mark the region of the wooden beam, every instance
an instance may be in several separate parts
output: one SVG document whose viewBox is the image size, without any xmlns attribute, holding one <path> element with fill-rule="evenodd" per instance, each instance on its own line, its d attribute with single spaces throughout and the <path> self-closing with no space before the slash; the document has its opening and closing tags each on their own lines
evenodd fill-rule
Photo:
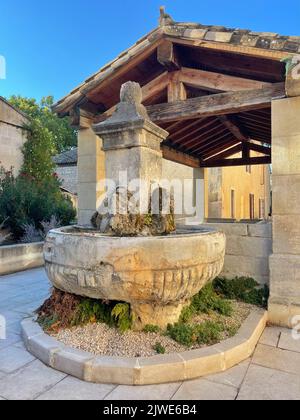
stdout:
<svg viewBox="0 0 300 420">
<path fill-rule="evenodd" d="M 164 41 L 158 46 L 157 51 L 157 59 L 160 64 L 165 67 L 168 71 L 172 71 L 177 70 L 181 67 L 180 66 L 176 52 L 173 42 L 169 41 L 165 40 L 167 41 Z"/>
<path fill-rule="evenodd" d="M 207 168 L 220 167 L 240 166 L 253 165 L 261 165 L 270 164 L 271 162 L 271 157 L 269 156 L 266 156 L 262 157 L 252 157 L 247 159 L 239 158 L 228 159 L 214 160 L 210 160 L 201 163 L 201 167 Z"/>
<path fill-rule="evenodd" d="M 260 81 L 242 78 L 218 73 L 195 69 L 190 68 L 182 67 L 179 73 L 179 80 L 187 85 L 198 88 L 207 90 L 218 91 L 238 91 L 263 88 L 271 85 L 271 83 L 262 82 Z"/>
<path fill-rule="evenodd" d="M 188 166 L 194 168 L 199 168 L 200 166 L 200 160 L 189 155 L 178 151 L 173 148 L 170 147 L 165 145 L 162 145 L 162 149 L 163 157 L 164 159 L 168 160 Z"/>
<path fill-rule="evenodd" d="M 238 125 L 236 121 L 230 116 L 222 115 L 218 117 L 218 118 L 228 129 L 233 135 L 236 139 L 242 142 L 248 142 L 250 137 L 245 134 Z"/>
<path fill-rule="evenodd" d="M 247 111 L 253 109 L 270 107 L 271 100 L 285 98 L 285 87 L 283 83 L 277 83 L 262 89 L 211 95 L 189 99 L 172 103 L 154 105 L 147 107 L 148 112 L 151 120 L 157 123 L 183 120 L 235 113 Z"/>
<path fill-rule="evenodd" d="M 217 160 L 221 160 L 232 156 L 242 151 L 242 145 L 240 142 L 239 144 L 232 147 L 222 152 L 217 154 L 212 152 L 208 155 L 204 155 L 203 158 L 203 159 L 204 164 L 207 159 L 211 160 L 209 161 Z"/>
<path fill-rule="evenodd" d="M 282 51 L 270 49 L 253 47 L 249 47 L 242 45 L 238 45 L 230 43 L 222 43 L 218 42 L 195 39 L 181 38 L 175 36 L 169 35 L 165 39 L 177 44 L 195 47 L 198 48 L 212 50 L 238 54 L 246 56 L 257 57 L 268 59 L 274 61 L 274 60 L 279 61 L 287 57 L 291 57 L 296 54 L 293 52 Z"/>
<path fill-rule="evenodd" d="M 265 155 L 271 156 L 271 147 L 268 147 L 260 145 L 253 143 L 249 142 L 247 146 L 248 146 L 249 150 L 264 154 Z"/>
<path fill-rule="evenodd" d="M 169 77 L 168 90 L 168 102 L 170 103 L 178 101 L 183 101 L 187 99 L 187 93 L 184 85 L 178 78 L 178 72 L 172 72 L 174 73 L 170 73 Z"/>
</svg>

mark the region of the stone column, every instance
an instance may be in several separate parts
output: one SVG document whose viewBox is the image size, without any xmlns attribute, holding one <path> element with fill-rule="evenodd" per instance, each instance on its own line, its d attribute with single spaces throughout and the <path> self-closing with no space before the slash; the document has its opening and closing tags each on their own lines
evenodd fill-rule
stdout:
<svg viewBox="0 0 300 420">
<path fill-rule="evenodd" d="M 99 207 L 101 198 L 103 192 L 100 181 L 105 179 L 105 158 L 101 142 L 94 132 L 91 126 L 88 128 L 81 128 L 78 134 L 78 221 L 81 226 L 90 226 L 92 216 Z"/>
<path fill-rule="evenodd" d="M 145 107 L 141 104 L 142 98 L 142 92 L 139 85 L 132 82 L 125 83 L 121 90 L 121 101 L 112 117 L 105 121 L 94 126 L 94 131 L 100 138 L 103 143 L 103 150 L 105 153 L 105 160 L 106 178 L 114 183 L 116 188 L 123 187 L 126 180 L 125 188 L 129 186 L 132 181 L 136 182 L 136 187 L 144 185 L 145 189 L 141 188 L 141 193 L 144 194 L 145 190 L 151 192 L 151 184 L 159 185 L 162 175 L 162 161 L 161 142 L 167 138 L 168 133 L 156 125 L 149 119 Z M 148 200 L 148 196 L 141 196 L 139 201 Z M 146 206 L 146 213 L 149 211 Z"/>
<path fill-rule="evenodd" d="M 272 147 L 273 187 L 273 254 L 270 258 L 270 284 L 271 294 L 269 304 L 269 312 L 270 322 L 279 325 L 293 327 L 293 316 L 300 316 L 300 116 L 300 97 L 279 100 L 273 101 L 272 106 Z"/>
</svg>

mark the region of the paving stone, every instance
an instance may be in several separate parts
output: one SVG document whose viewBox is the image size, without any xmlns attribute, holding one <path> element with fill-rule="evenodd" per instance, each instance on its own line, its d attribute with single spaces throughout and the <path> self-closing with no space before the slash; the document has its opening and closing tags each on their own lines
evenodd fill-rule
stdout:
<svg viewBox="0 0 300 420">
<path fill-rule="evenodd" d="M 286 331 L 285 330 L 284 328 L 276 327 L 269 327 L 267 328 L 266 328 L 259 342 L 261 344 L 270 346 L 275 347 L 277 347 L 280 335 L 282 331 Z"/>
<path fill-rule="evenodd" d="M 39 361 L 35 361 L 15 373 L 0 380 L 0 395 L 5 398 L 12 400 L 31 400 L 36 398 L 51 387 L 55 385 L 66 377 L 66 375 L 49 368 L 44 365 Z"/>
<path fill-rule="evenodd" d="M 205 379 L 198 379 L 200 380 L 191 381 L 183 383 L 172 399 L 173 400 L 212 400 L 233 400 L 237 397 L 238 389 L 230 386 L 209 381 Z"/>
<path fill-rule="evenodd" d="M 173 383 L 171 384 L 151 385 L 134 387 L 132 386 L 119 386 L 105 398 L 107 400 L 126 400 L 130 401 L 135 400 L 170 400 L 180 387 L 181 383 Z"/>
<path fill-rule="evenodd" d="M 0 351 L 14 344 L 15 344 L 21 340 L 21 339 L 20 335 L 12 333 L 8 331 L 7 336 L 5 340 L 0 340 Z"/>
<path fill-rule="evenodd" d="M 35 358 L 31 354 L 26 351 L 16 347 L 10 346 L 0 351 L 0 371 L 7 373 L 11 373 L 32 362 Z"/>
<path fill-rule="evenodd" d="M 251 365 L 245 379 L 238 396 L 238 400 L 300 400 L 300 378 L 299 376 L 260 366 Z"/>
<path fill-rule="evenodd" d="M 299 333 L 295 336 L 299 339 L 295 339 L 293 336 L 292 330 L 286 330 L 286 331 L 282 333 L 280 339 L 278 347 L 281 349 L 289 350 L 291 351 L 300 353 L 300 333 Z"/>
<path fill-rule="evenodd" d="M 214 375 L 209 376 L 204 379 L 208 379 L 207 380 L 226 385 L 232 386 L 236 388 L 239 388 L 244 379 L 250 364 L 250 359 L 246 361 L 233 368 L 232 368 L 227 371 Z"/>
<path fill-rule="evenodd" d="M 52 388 L 48 391 L 41 395 L 37 400 L 68 400 L 66 401 L 75 400 L 103 400 L 115 387 L 114 385 L 96 384 L 84 382 L 72 377 L 67 377 Z"/>
<path fill-rule="evenodd" d="M 298 353 L 262 345 L 258 345 L 253 357 L 252 362 L 265 367 L 299 375 L 300 377 L 300 354 Z"/>
</svg>

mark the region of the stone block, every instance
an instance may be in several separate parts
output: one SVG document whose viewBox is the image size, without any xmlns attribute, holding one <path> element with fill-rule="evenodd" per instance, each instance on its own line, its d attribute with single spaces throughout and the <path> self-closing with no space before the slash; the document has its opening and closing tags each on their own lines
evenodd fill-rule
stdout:
<svg viewBox="0 0 300 420">
<path fill-rule="evenodd" d="M 284 138 L 296 134 L 300 134 L 300 119 L 298 118 L 300 107 L 300 96 L 295 98 L 288 98 L 277 100 L 272 102 L 272 131 L 274 137 L 281 137 L 284 144 Z"/>
<path fill-rule="evenodd" d="M 281 297 L 270 297 L 268 308 L 268 316 L 270 324 L 290 328 L 294 328 L 294 317 L 300 317 L 300 305 L 290 303 L 289 300 L 285 299 Z"/>
<path fill-rule="evenodd" d="M 161 382 L 167 383 L 168 382 L 174 382 L 181 381 L 185 379 L 185 360 L 177 354 L 168 354 L 170 355 L 159 356 L 155 356 L 148 358 L 143 358 L 139 359 L 139 364 L 140 368 L 137 379 L 135 377 L 135 384 L 143 385 L 144 384 L 153 384 Z"/>
<path fill-rule="evenodd" d="M 270 261 L 271 289 L 271 296 L 281 297 L 283 299 L 288 298 L 292 303 L 293 299 L 300 299 L 300 256 L 292 255 L 285 255 L 273 254 L 270 258 L 269 263 Z"/>
<path fill-rule="evenodd" d="M 185 360 L 185 377 L 189 379 L 194 379 L 219 372 L 225 371 L 225 366 L 224 353 L 217 350 L 213 347 L 188 351 L 180 354 L 180 358 L 181 357 Z"/>
<path fill-rule="evenodd" d="M 94 359 L 94 356 L 89 353 L 74 349 L 65 347 L 63 347 L 58 351 L 54 353 L 52 359 L 51 363 L 51 367 L 55 368 L 55 369 L 81 379 L 85 379 L 86 365 Z"/>
<path fill-rule="evenodd" d="M 292 330 L 285 330 L 281 332 L 279 341 L 278 346 L 281 349 L 290 351 L 300 353 L 300 333 L 295 330 L 293 335 Z M 295 322 L 294 326 L 300 328 L 300 318 Z M 298 339 L 295 338 L 297 337 Z"/>
<path fill-rule="evenodd" d="M 222 274 L 227 277 L 230 278 L 237 276 L 251 276 L 258 280 L 259 279 L 263 280 L 269 278 L 269 263 L 268 258 L 260 258 L 229 255 L 225 255 L 225 262 Z"/>
<path fill-rule="evenodd" d="M 288 175 L 293 174 L 300 175 L 300 133 L 294 135 L 290 135 L 287 133 L 279 137 L 273 136 L 272 139 L 272 167 L 273 175 Z"/>
<path fill-rule="evenodd" d="M 300 213 L 298 216 L 292 215 L 293 216 L 283 215 L 273 215 L 273 250 L 274 254 L 287 254 L 300 255 L 300 225 L 299 227 Z"/>
<path fill-rule="evenodd" d="M 29 338 L 27 342 L 27 347 L 28 351 L 45 364 L 49 366 L 53 366 L 53 360 L 54 354 L 62 348 L 62 344 L 55 340 L 51 337 L 43 333 L 30 338 Z"/>
<path fill-rule="evenodd" d="M 128 385 L 133 385 L 138 383 L 139 375 L 139 366 L 136 359 L 132 358 L 126 358 L 108 357 L 105 356 L 101 357 L 97 357 L 87 363 L 85 367 L 85 372 L 84 379 L 87 381 L 97 383 L 104 383 Z"/>
<path fill-rule="evenodd" d="M 300 175 L 273 175 L 272 179 L 273 199 L 273 214 L 278 215 L 291 215 L 291 218 L 295 217 L 299 218 L 300 212 Z"/>
<path fill-rule="evenodd" d="M 270 222 L 268 223 L 263 223 L 249 224 L 248 227 L 248 233 L 250 237 L 269 238 L 271 239 L 272 237 L 272 223 Z"/>
<path fill-rule="evenodd" d="M 226 248 L 226 255 L 231 255 L 257 258 L 268 257 L 272 252 L 272 241 L 270 238 L 256 237 L 250 237 L 227 235 Z"/>
</svg>

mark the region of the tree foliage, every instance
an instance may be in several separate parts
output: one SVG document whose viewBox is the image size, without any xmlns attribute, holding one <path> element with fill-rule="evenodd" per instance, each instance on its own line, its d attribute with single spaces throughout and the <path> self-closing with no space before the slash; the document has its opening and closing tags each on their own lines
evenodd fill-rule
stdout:
<svg viewBox="0 0 300 420">
<path fill-rule="evenodd" d="M 48 130 L 52 138 L 52 142 L 55 148 L 51 151 L 59 153 L 65 150 L 67 150 L 77 145 L 76 131 L 70 126 L 68 118 L 60 118 L 52 112 L 51 108 L 54 103 L 54 99 L 53 96 L 47 96 L 42 98 L 40 102 L 38 102 L 33 98 L 28 98 L 14 95 L 9 98 L 9 102 L 14 106 L 22 111 L 30 118 L 40 123 L 40 126 Z"/>
</svg>

